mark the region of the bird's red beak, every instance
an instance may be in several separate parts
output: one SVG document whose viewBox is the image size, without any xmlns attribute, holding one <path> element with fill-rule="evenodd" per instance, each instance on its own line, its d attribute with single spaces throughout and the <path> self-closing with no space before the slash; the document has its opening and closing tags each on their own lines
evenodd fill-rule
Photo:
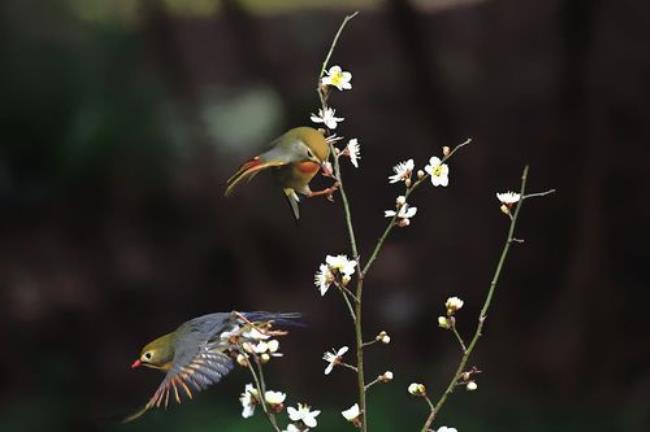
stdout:
<svg viewBox="0 0 650 432">
<path fill-rule="evenodd" d="M 135 368 L 139 367 L 142 363 L 140 359 L 135 360 L 132 364 L 131 367 L 131 368 Z"/>
</svg>

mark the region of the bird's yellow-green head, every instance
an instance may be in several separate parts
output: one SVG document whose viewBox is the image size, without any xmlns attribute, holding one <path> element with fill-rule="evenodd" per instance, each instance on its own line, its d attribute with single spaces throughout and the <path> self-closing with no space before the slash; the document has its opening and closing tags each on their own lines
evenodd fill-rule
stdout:
<svg viewBox="0 0 650 432">
<path fill-rule="evenodd" d="M 289 141 L 297 140 L 303 142 L 307 148 L 307 155 L 308 159 L 319 164 L 321 164 L 327 160 L 330 152 L 330 148 L 322 132 L 310 127 L 298 127 L 288 131 L 283 138 Z"/>
<path fill-rule="evenodd" d="M 141 366 L 164 370 L 167 370 L 171 367 L 174 354 L 173 343 L 173 333 L 169 333 L 154 340 L 143 347 L 139 358 L 133 362 L 131 367 L 134 368 Z"/>
</svg>

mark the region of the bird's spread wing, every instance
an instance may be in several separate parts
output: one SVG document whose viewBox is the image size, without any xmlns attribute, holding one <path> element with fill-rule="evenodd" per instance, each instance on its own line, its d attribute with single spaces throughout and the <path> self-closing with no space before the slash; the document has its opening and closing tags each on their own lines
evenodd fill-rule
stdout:
<svg viewBox="0 0 650 432">
<path fill-rule="evenodd" d="M 194 391 L 200 391 L 219 381 L 233 369 L 233 360 L 223 352 L 225 345 L 217 340 L 213 342 L 205 342 L 194 348 L 190 346 L 177 352 L 173 361 L 173 365 L 154 394 L 143 409 L 127 418 L 125 422 L 131 421 L 139 417 L 149 409 L 163 405 L 167 407 L 171 396 L 178 404 L 186 397 L 191 399 Z"/>
</svg>

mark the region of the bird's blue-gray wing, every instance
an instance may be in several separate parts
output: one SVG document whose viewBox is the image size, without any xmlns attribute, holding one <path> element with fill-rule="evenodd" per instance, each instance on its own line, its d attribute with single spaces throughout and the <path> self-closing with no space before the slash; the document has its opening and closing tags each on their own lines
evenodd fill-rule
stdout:
<svg viewBox="0 0 650 432">
<path fill-rule="evenodd" d="M 154 394 L 147 404 L 147 408 L 160 407 L 162 403 L 167 406 L 171 395 L 179 404 L 184 397 L 192 398 L 194 391 L 201 391 L 218 382 L 233 369 L 233 361 L 224 351 L 228 346 L 219 340 L 213 341 L 198 341 L 197 345 L 185 339 L 177 349 L 171 368 Z"/>
</svg>

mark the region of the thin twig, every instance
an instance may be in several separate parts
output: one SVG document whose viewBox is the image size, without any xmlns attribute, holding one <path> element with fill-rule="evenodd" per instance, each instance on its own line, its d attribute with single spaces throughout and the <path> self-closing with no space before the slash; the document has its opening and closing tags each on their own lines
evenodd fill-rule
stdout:
<svg viewBox="0 0 650 432">
<path fill-rule="evenodd" d="M 522 196 L 522 199 L 526 199 L 536 197 L 542 197 L 553 193 L 557 191 L 554 189 L 550 189 L 548 190 L 543 192 L 527 194 Z"/>
<path fill-rule="evenodd" d="M 435 417 L 435 408 L 430 398 L 425 394 L 423 397 L 429 406 L 430 410 L 430 413 L 426 420 L 424 425 L 422 429 L 423 432 L 426 432 L 430 430 Z"/>
<path fill-rule="evenodd" d="M 466 353 L 467 351 L 466 345 L 465 344 L 462 338 L 458 332 L 454 323 L 451 327 L 451 329 L 453 333 L 458 341 L 461 347 L 463 353 Z"/>
<path fill-rule="evenodd" d="M 357 11 L 352 14 L 345 17 L 336 34 L 332 42 L 329 50 L 323 62 L 319 76 L 319 86 L 320 84 L 320 80 L 323 76 L 327 68 L 330 59 L 337 44 L 339 38 L 343 30 L 349 21 L 359 14 L 359 11 Z"/>
<path fill-rule="evenodd" d="M 346 304 L 350 314 L 353 322 L 356 322 L 356 317 L 353 306 L 352 305 L 345 291 L 339 288 L 339 292 L 340 292 Z"/>
<path fill-rule="evenodd" d="M 365 341 L 362 345 L 363 347 L 367 347 L 377 343 L 380 341 L 376 339 L 374 339 L 374 340 L 366 342 Z"/>
</svg>

